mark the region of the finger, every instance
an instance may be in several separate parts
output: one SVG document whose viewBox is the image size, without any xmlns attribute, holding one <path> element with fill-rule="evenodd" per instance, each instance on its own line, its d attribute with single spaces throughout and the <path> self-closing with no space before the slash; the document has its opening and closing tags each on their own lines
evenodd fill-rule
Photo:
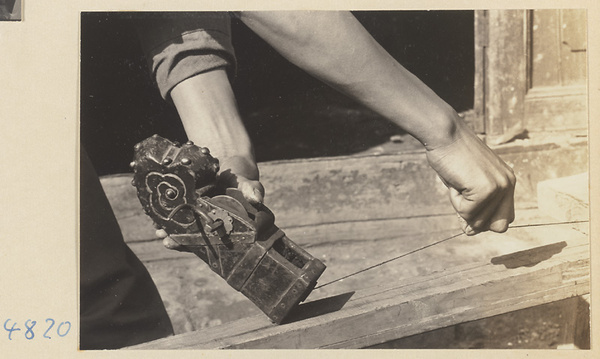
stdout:
<svg viewBox="0 0 600 359">
<path fill-rule="evenodd" d="M 263 203 L 265 192 L 263 185 L 257 180 L 251 180 L 243 176 L 232 173 L 230 169 L 220 173 L 218 180 L 221 186 L 228 188 L 237 188 L 241 192 L 245 199 L 252 204 L 259 204 Z"/>
<path fill-rule="evenodd" d="M 507 220 L 506 224 L 510 223 L 514 218 L 514 191 L 516 183 L 516 178 L 509 166 L 505 165 L 507 169 L 506 173 L 500 176 L 494 176 L 489 185 L 473 188 L 467 191 L 451 191 L 451 195 L 450 200 L 459 214 L 476 230 L 484 231 L 489 229 L 492 222 L 499 222 L 493 227 L 504 231 L 502 222 L 496 220 L 503 218 Z"/>
<path fill-rule="evenodd" d="M 476 234 L 480 232 L 475 231 L 467 222 L 465 219 L 460 216 L 460 214 L 456 213 L 458 220 L 459 223 L 461 228 L 466 235 L 471 236 Z"/>
<path fill-rule="evenodd" d="M 513 222 L 515 217 L 514 210 L 514 186 L 507 191 L 502 191 L 494 195 L 487 200 L 482 202 L 478 205 L 469 203 L 469 201 L 463 198 L 461 199 L 457 193 L 454 193 L 454 201 L 458 201 L 457 212 L 465 222 L 463 225 L 466 234 L 483 232 L 489 230 L 501 233 L 505 232 L 508 228 L 509 224 Z"/>
<path fill-rule="evenodd" d="M 501 233 L 506 232 L 510 223 L 514 221 L 515 214 L 514 213 L 514 194 L 516 179 L 509 168 L 509 174 L 506 179 L 506 184 L 496 197 L 497 198 L 494 205 L 494 211 L 492 211 L 489 220 L 489 230 Z"/>
<path fill-rule="evenodd" d="M 470 236 L 474 235 L 478 233 L 474 228 L 470 226 L 465 217 L 468 213 L 463 213 L 460 209 L 465 201 L 467 201 L 457 190 L 453 188 L 449 188 L 449 195 L 451 204 L 453 205 L 461 228 L 465 234 Z"/>
<path fill-rule="evenodd" d="M 182 250 L 183 246 L 182 247 L 179 243 L 172 239 L 164 229 L 160 229 L 156 231 L 156 236 L 159 238 L 163 239 L 163 244 L 167 249 L 176 250 Z"/>
<path fill-rule="evenodd" d="M 455 210 L 460 216 L 468 222 L 471 222 L 481 210 L 485 203 L 484 201 L 466 198 L 464 194 L 455 189 L 451 187 L 449 190 L 449 199 Z"/>
<path fill-rule="evenodd" d="M 498 205 L 498 210 L 495 212 L 490 220 L 490 230 L 500 233 L 506 232 L 509 226 L 509 224 L 513 222 L 515 218 L 514 203 L 514 196 L 513 198 L 514 189 L 502 199 L 502 202 Z"/>
<path fill-rule="evenodd" d="M 458 214 L 465 222 L 461 223 L 466 234 L 471 235 L 486 231 L 490 229 L 491 220 L 498 211 L 503 199 L 504 193 L 502 192 L 493 193 L 484 200 L 477 201 L 466 198 L 455 190 L 451 191 L 451 203 L 456 204 L 455 208 Z"/>
<path fill-rule="evenodd" d="M 491 220 L 498 211 L 503 199 L 503 193 L 496 193 L 489 197 L 485 200 L 476 212 L 472 214 L 472 218 L 468 221 L 470 226 L 474 228 L 477 231 L 481 232 L 486 231 L 490 229 Z"/>
<path fill-rule="evenodd" d="M 264 197 L 264 192 L 265 194 L 264 188 L 259 181 L 252 181 L 243 179 L 239 179 L 238 184 L 238 189 L 241 191 L 243 196 L 247 200 L 252 204 L 258 204 L 263 203 Z"/>
<path fill-rule="evenodd" d="M 171 238 L 171 237 L 166 236 L 163 240 L 163 244 L 167 249 L 176 250 L 180 250 L 182 246 Z"/>
</svg>

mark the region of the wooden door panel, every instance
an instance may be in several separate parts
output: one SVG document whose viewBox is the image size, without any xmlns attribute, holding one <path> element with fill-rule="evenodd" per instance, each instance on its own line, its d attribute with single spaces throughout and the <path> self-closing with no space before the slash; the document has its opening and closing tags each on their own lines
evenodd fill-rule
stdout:
<svg viewBox="0 0 600 359">
<path fill-rule="evenodd" d="M 529 75 L 531 88 L 542 86 L 555 86 L 560 85 L 560 55 L 559 36 L 560 10 L 537 10 L 531 12 L 529 17 L 530 27 L 528 35 L 530 44 L 530 73 Z"/>
<path fill-rule="evenodd" d="M 530 45 L 530 88 L 548 86 L 567 86 L 585 83 L 586 73 L 586 52 L 587 48 L 586 19 L 585 10 L 535 10 L 530 12 L 530 30 L 528 34 Z"/>
<path fill-rule="evenodd" d="M 575 9 L 544 9 L 540 10 L 480 10 L 475 13 L 476 76 L 474 112 L 481 120 L 488 143 L 497 144 L 507 141 L 525 129 L 530 132 L 545 131 L 555 131 L 587 128 L 587 10 Z"/>
<path fill-rule="evenodd" d="M 483 88 L 475 91 L 483 91 L 484 104 L 483 109 L 484 126 L 487 141 L 491 144 L 503 143 L 523 130 L 524 100 L 527 88 L 526 84 L 527 78 L 525 35 L 526 14 L 524 10 L 490 10 L 479 13 L 484 19 L 481 24 L 476 23 L 476 26 L 484 26 L 484 29 L 476 28 L 477 36 L 485 36 L 482 61 L 476 62 L 482 64 L 479 70 L 483 71 Z"/>
<path fill-rule="evenodd" d="M 586 66 L 587 44 L 587 15 L 585 10 L 577 9 L 556 9 L 552 10 L 529 10 L 527 39 L 528 49 L 528 89 L 525 98 L 525 108 L 523 122 L 524 126 L 529 132 L 577 129 L 583 129 L 587 127 L 587 99 L 586 84 L 587 70 Z"/>
<path fill-rule="evenodd" d="M 560 25 L 561 37 L 561 51 L 560 55 L 561 63 L 561 85 L 585 84 L 587 73 L 586 59 L 587 51 L 587 15 L 585 10 L 561 10 L 561 21 Z"/>
</svg>

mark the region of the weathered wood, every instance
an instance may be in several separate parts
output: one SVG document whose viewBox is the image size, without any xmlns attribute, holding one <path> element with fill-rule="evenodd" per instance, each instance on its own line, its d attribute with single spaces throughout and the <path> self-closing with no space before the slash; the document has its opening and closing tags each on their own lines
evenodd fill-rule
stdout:
<svg viewBox="0 0 600 359">
<path fill-rule="evenodd" d="M 276 221 L 282 227 L 310 225 L 321 223 L 345 222 L 408 217 L 441 213 L 448 213 L 452 210 L 447 203 L 446 190 L 426 161 L 425 152 L 420 151 L 413 153 L 363 157 L 348 157 L 293 161 L 286 162 L 284 166 L 276 162 L 261 164 L 261 180 L 267 189 L 265 203 L 276 212 Z"/>
<path fill-rule="evenodd" d="M 527 130 L 531 132 L 549 131 L 579 129 L 587 129 L 587 95 L 585 86 L 556 86 L 558 87 L 540 88 L 530 90 L 525 100 L 525 122 Z"/>
<path fill-rule="evenodd" d="M 585 9 L 564 9 L 559 13 L 561 14 L 560 33 L 561 47 L 560 51 L 561 67 L 561 83 L 566 86 L 576 84 L 586 85 L 587 71 L 587 13 Z"/>
<path fill-rule="evenodd" d="M 486 55 L 485 96 L 486 105 L 485 109 L 486 119 L 485 123 L 487 139 L 493 144 L 500 143 L 519 133 L 525 128 L 523 123 L 524 117 L 524 99 L 526 92 L 527 71 L 525 33 L 526 10 L 489 10 L 487 18 L 489 22 L 488 28 L 489 37 Z"/>
<path fill-rule="evenodd" d="M 576 322 L 573 308 L 575 302 L 585 302 L 581 296 L 577 296 L 500 315 L 468 322 L 415 335 L 372 346 L 367 349 L 482 349 L 585 349 L 574 344 L 574 335 L 575 331 L 567 332 Z M 589 344 L 590 317 L 588 307 L 587 318 L 587 340 Z M 585 339 L 584 332 L 581 339 Z"/>
<path fill-rule="evenodd" d="M 562 86 L 568 86 L 577 84 L 584 85 L 586 77 L 587 27 L 586 11 L 581 9 L 553 9 L 543 10 L 539 9 L 531 11 L 532 21 L 530 35 L 530 45 L 531 88 Z"/>
<path fill-rule="evenodd" d="M 587 74 L 586 63 L 587 46 L 585 10 L 547 10 L 499 10 L 481 11 L 476 14 L 476 28 L 487 30 L 478 35 L 482 39 L 476 42 L 476 46 L 483 47 L 485 68 L 482 80 L 478 82 L 476 74 L 476 93 L 480 91 L 477 86 L 484 84 L 483 96 L 486 140 L 491 144 L 499 144 L 509 140 L 523 131 L 552 131 L 587 127 L 587 95 L 585 88 Z M 476 108 L 480 98 L 476 96 Z"/>
<path fill-rule="evenodd" d="M 267 190 L 265 204 L 275 213 L 277 225 L 282 228 L 330 223 L 390 219 L 453 212 L 447 198 L 446 189 L 427 163 L 424 152 L 420 152 L 380 156 L 342 157 L 260 163 L 261 181 Z M 143 212 L 136 195 L 135 190 L 130 184 L 131 175 L 120 175 L 101 179 L 110 202 L 114 209 L 127 241 L 145 241 L 155 237 L 154 229 L 150 220 Z"/>
<path fill-rule="evenodd" d="M 118 175 L 105 176 L 101 177 L 101 183 L 122 231 L 124 238 L 126 242 L 143 241 L 147 241 L 151 239 L 156 239 L 155 229 L 151 218 L 144 213 L 143 208 L 137 197 L 136 190 L 132 185 L 133 174 L 116 174 Z"/>
<path fill-rule="evenodd" d="M 531 135 L 531 140 L 516 141 L 512 144 L 499 148 L 495 151 L 513 168 L 517 177 L 517 185 L 515 191 L 515 202 L 518 207 L 526 203 L 532 203 L 535 207 L 537 204 L 536 189 L 539 182 L 544 180 L 573 175 L 587 171 L 588 165 L 587 137 L 580 138 L 575 135 L 571 137 L 550 139 L 539 145 L 534 144 L 535 135 Z"/>
<path fill-rule="evenodd" d="M 404 199 L 397 197 L 398 204 L 381 201 L 381 196 L 388 195 L 383 191 L 372 191 L 376 187 L 385 186 L 390 177 L 378 177 L 376 172 L 364 174 L 371 182 L 362 181 L 365 187 L 351 192 L 360 200 L 371 199 L 367 208 L 355 208 L 352 200 L 342 201 L 338 207 L 329 205 L 327 211 L 308 217 L 321 222 L 284 227 L 288 236 L 311 252 L 331 261 L 332 266 L 324 275 L 324 282 L 427 243 L 444 237 L 446 233 L 433 233 L 438 229 L 446 229 L 453 233 L 456 220 L 450 208 L 435 215 L 435 211 L 448 206 L 444 188 L 440 183 L 433 183 L 441 191 L 430 191 L 429 184 L 420 182 L 420 175 L 414 175 L 410 170 L 394 172 L 402 176 L 396 180 L 409 182 L 421 196 Z M 172 318 L 190 317 L 189 311 L 197 311 L 196 294 L 201 295 L 204 302 L 213 303 L 211 308 L 199 310 L 180 332 L 201 328 L 211 324 L 243 317 L 236 308 L 236 314 L 215 314 L 217 308 L 233 312 L 232 308 L 249 307 L 249 303 L 226 299 L 230 294 L 216 283 L 210 282 L 210 270 L 201 267 L 199 261 L 185 260 L 190 254 L 166 250 L 154 236 L 154 228 L 141 209 L 128 175 L 101 179 L 121 224 L 125 237 L 134 251 L 146 264 L 168 304 L 167 308 Z M 532 139 L 498 147 L 496 151 L 514 168 L 519 180 L 517 195 L 518 206 L 526 205 L 526 199 L 535 200 L 535 186 L 540 180 L 577 173 L 587 167 L 587 154 L 585 137 L 574 143 L 569 138 L 551 142 Z M 301 186 L 319 186 L 327 182 L 331 171 L 339 175 L 346 167 L 345 158 L 302 161 L 263 163 L 259 165 L 271 200 L 281 196 L 288 198 L 277 207 L 270 205 L 277 215 L 277 223 L 288 218 L 293 225 L 295 219 L 290 214 L 322 210 L 321 204 L 332 197 L 319 196 L 309 199 L 313 205 L 306 207 L 306 191 L 296 189 Z M 430 250 L 412 258 L 406 268 L 388 268 L 344 281 L 345 290 L 363 288 L 364 283 L 383 284 L 387 278 L 407 278 L 426 274 L 485 256 L 494 256 L 509 248 L 516 250 L 543 243 L 523 234 L 524 241 L 507 241 L 507 237 L 467 240 L 459 239 L 440 252 Z M 386 163 L 409 161 L 423 161 L 414 170 L 427 167 L 423 153 L 352 158 L 352 167 L 357 178 L 363 177 L 363 171 L 373 171 L 379 161 Z M 422 216 L 405 215 L 416 200 L 429 203 L 429 212 Z M 316 298 L 332 295 L 340 288 L 336 285 L 315 292 Z M 189 273 L 183 280 L 181 272 L 188 266 L 199 272 L 191 282 Z M 350 189 L 342 186 L 327 185 L 330 191 L 343 194 Z M 537 220 L 529 221 L 520 209 L 517 218 L 518 223 L 541 222 Z M 394 206 L 402 208 L 405 217 L 386 217 L 397 215 L 392 210 Z M 346 258 L 350 246 L 363 255 Z M 552 230 L 549 238 L 562 238 L 558 231 Z M 374 245 L 385 249 L 378 252 L 371 251 Z M 182 293 L 175 299 L 171 292 Z M 180 302 L 187 294 L 189 301 Z M 360 212 L 366 217 L 357 220 Z M 213 293 L 208 299 L 206 290 Z M 344 212 L 349 214 L 346 222 Z M 429 237 L 423 234 L 429 230 Z M 436 197 L 440 202 L 432 201 Z"/>
<path fill-rule="evenodd" d="M 332 246 L 346 246 L 351 244 L 380 245 L 382 241 L 396 242 L 394 248 L 399 247 L 398 241 L 409 238 L 414 247 L 418 244 L 425 245 L 434 238 L 441 238 L 451 233 L 461 232 L 455 214 L 430 216 L 415 218 L 407 218 L 358 222 L 346 222 L 322 224 L 303 227 L 290 227 L 285 230 L 286 235 L 311 253 L 315 247 Z M 142 262 L 147 263 L 158 261 L 191 258 L 189 253 L 170 250 L 165 249 L 160 238 L 149 241 L 135 241 L 128 244 Z M 551 217 L 540 218 L 538 209 L 519 209 L 517 213 L 517 224 L 538 223 L 553 221 Z M 456 241 L 453 246 L 457 250 L 461 250 Z M 480 245 L 484 245 L 489 241 L 481 240 Z M 492 248 L 488 244 L 487 248 Z"/>
<path fill-rule="evenodd" d="M 494 258 L 490 261 L 466 265 L 409 280 L 393 281 L 386 285 L 340 294 L 301 305 L 288 324 L 278 326 L 272 324 L 263 316 L 247 318 L 223 325 L 163 339 L 133 347 L 135 349 L 195 349 L 240 348 L 359 348 L 464 322 L 496 315 L 575 296 L 589 293 L 589 247 L 587 237 L 582 235 L 573 239 Z"/>
<path fill-rule="evenodd" d="M 587 48 L 586 27 L 586 15 L 585 10 L 577 9 L 563 9 L 543 10 L 530 10 L 530 21 L 527 44 L 529 56 L 528 69 L 528 86 L 525 101 L 524 119 L 526 127 L 529 131 L 547 131 L 580 128 L 587 128 L 586 57 Z"/>
<path fill-rule="evenodd" d="M 362 235 L 369 226 L 364 222 L 379 221 L 387 225 L 391 221 L 419 217 L 452 214 L 453 210 L 448 202 L 446 189 L 428 165 L 423 152 L 377 156 L 326 158 L 308 160 L 259 163 L 261 180 L 267 190 L 266 203 L 276 216 L 276 224 L 287 232 L 293 228 L 301 237 L 304 230 L 315 226 L 339 223 L 340 227 L 351 226 Z M 587 150 L 585 138 L 576 143 L 570 143 L 570 136 L 536 144 L 533 140 L 523 141 L 495 148 L 497 152 L 515 171 L 518 181 L 514 199 L 520 208 L 536 205 L 536 193 L 537 183 L 547 179 L 577 174 L 587 170 Z M 149 217 L 145 215 L 136 196 L 135 188 L 131 186 L 131 175 L 104 176 L 101 181 L 124 235 L 126 242 L 130 243 L 155 239 L 155 230 Z M 294 242 L 298 237 L 295 233 L 289 233 Z M 299 244 L 306 243 L 299 239 Z"/>
<path fill-rule="evenodd" d="M 573 328 L 573 344 L 580 349 L 591 349 L 591 297 L 589 293 L 582 296 L 577 297 L 574 316 L 575 316 L 575 322 Z"/>
<path fill-rule="evenodd" d="M 423 237 L 444 236 L 454 226 L 456 231 L 460 231 L 455 213 L 446 215 L 435 215 L 417 218 L 406 218 L 352 222 L 329 223 L 287 228 L 285 232 L 288 237 L 304 248 L 310 248 L 316 246 L 333 245 L 354 242 L 372 242 L 380 240 L 397 238 L 401 232 L 402 237 L 409 238 L 413 241 L 417 241 Z M 143 262 L 147 262 L 187 257 L 189 253 L 165 250 L 162 244 L 162 240 L 157 240 L 129 242 L 129 246 Z"/>
<path fill-rule="evenodd" d="M 548 180 L 539 183 L 537 188 L 538 192 L 538 206 L 541 211 L 561 221 L 589 220 L 589 174 L 586 172 L 577 175 Z"/>
<path fill-rule="evenodd" d="M 561 10 L 554 9 L 531 11 L 532 22 L 530 31 L 527 35 L 531 36 L 530 43 L 530 59 L 531 63 L 530 83 L 531 87 L 548 86 L 555 86 L 560 85 L 560 57 L 556 55 L 560 53 L 559 33 L 560 15 Z"/>
<path fill-rule="evenodd" d="M 485 111 L 485 68 L 486 62 L 485 58 L 489 40 L 488 27 L 487 10 L 474 10 L 474 65 L 475 69 L 474 78 L 474 93 L 473 110 L 470 116 L 466 116 L 469 120 L 468 122 L 472 124 L 473 129 L 478 133 L 485 133 L 485 125 L 484 121 Z"/>
<path fill-rule="evenodd" d="M 591 339 L 590 334 L 590 297 L 588 293 L 586 295 L 574 297 L 567 300 L 564 306 L 565 311 L 562 335 L 560 339 L 559 349 L 590 349 L 590 343 Z"/>
</svg>

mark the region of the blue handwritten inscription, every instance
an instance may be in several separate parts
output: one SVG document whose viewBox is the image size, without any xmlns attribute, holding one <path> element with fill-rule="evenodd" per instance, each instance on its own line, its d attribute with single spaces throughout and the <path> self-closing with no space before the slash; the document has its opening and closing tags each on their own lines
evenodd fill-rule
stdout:
<svg viewBox="0 0 600 359">
<path fill-rule="evenodd" d="M 52 339 L 57 337 L 61 338 L 66 336 L 71 331 L 71 323 L 68 321 L 64 321 L 58 324 L 53 318 L 47 318 L 44 323 L 38 324 L 36 320 L 27 319 L 21 327 L 18 322 L 8 318 L 4 323 L 4 328 L 7 333 L 8 340 L 12 340 L 21 335 L 28 340 L 32 340 L 37 338 L 46 339 Z"/>
</svg>

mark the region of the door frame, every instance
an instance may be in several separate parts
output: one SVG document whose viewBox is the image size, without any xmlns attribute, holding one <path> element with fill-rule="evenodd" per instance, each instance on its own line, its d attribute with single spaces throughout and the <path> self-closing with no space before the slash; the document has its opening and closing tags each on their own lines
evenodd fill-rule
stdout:
<svg viewBox="0 0 600 359">
<path fill-rule="evenodd" d="M 532 41 L 533 37 L 532 22 L 534 10 L 476 10 L 474 15 L 475 47 L 474 109 L 464 114 L 466 119 L 478 133 L 485 135 L 486 142 L 493 145 L 504 143 L 525 131 L 532 132 L 554 131 L 587 129 L 587 83 L 563 86 L 532 87 L 531 83 L 532 65 Z"/>
</svg>

